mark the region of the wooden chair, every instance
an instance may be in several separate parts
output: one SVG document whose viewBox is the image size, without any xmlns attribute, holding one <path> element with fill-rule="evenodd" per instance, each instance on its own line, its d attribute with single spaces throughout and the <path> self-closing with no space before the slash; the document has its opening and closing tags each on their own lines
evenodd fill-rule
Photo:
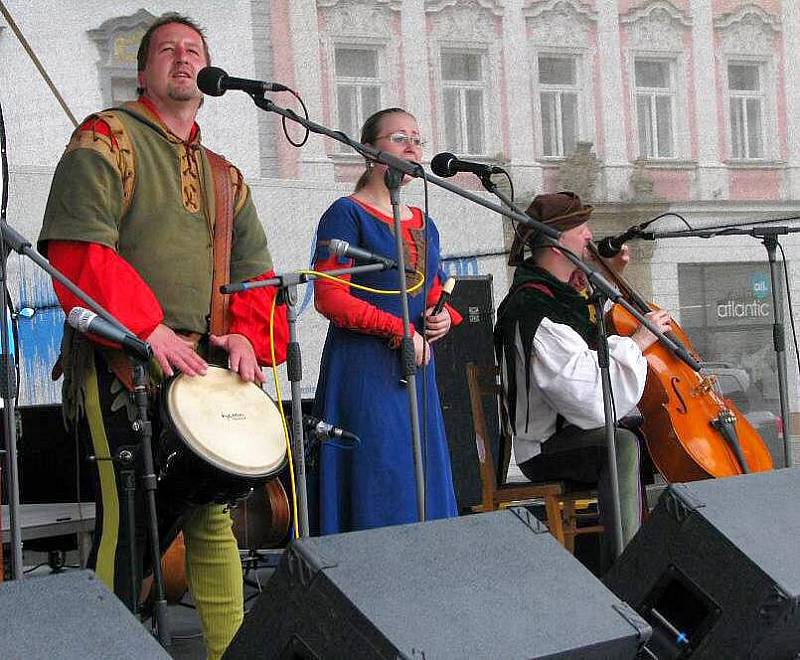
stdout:
<svg viewBox="0 0 800 660">
<path fill-rule="evenodd" d="M 497 367 L 480 366 L 469 362 L 466 366 L 467 376 L 482 486 L 482 502 L 477 509 L 481 511 L 489 511 L 513 504 L 539 499 L 544 501 L 548 527 L 551 533 L 569 552 L 574 553 L 575 537 L 582 534 L 603 533 L 603 525 L 577 525 L 588 516 L 583 511 L 598 499 L 595 491 L 564 492 L 564 485 L 560 482 L 535 483 L 531 482 L 505 483 L 506 470 L 497 471 L 493 457 L 485 418 L 482 397 L 490 397 L 496 405 L 502 401 Z M 501 422 L 499 458 L 505 468 L 508 464 L 511 452 L 511 440 L 505 438 L 505 431 Z"/>
<path fill-rule="evenodd" d="M 561 483 L 524 483 L 516 484 L 499 482 L 491 449 L 482 400 L 483 396 L 492 396 L 492 401 L 497 402 L 500 391 L 496 366 L 487 367 L 468 362 L 466 369 L 479 464 L 482 488 L 482 502 L 475 510 L 492 511 L 514 503 L 522 503 L 537 499 L 543 499 L 547 518 L 547 525 L 552 535 L 561 543 L 566 545 L 560 507 L 560 499 L 564 491 Z"/>
</svg>

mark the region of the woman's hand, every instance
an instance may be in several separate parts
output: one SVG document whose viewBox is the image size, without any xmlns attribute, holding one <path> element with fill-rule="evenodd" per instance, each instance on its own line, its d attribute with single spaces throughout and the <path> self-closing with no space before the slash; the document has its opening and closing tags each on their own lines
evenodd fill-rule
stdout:
<svg viewBox="0 0 800 660">
<path fill-rule="evenodd" d="M 440 339 L 447 334 L 451 326 L 452 321 L 449 312 L 445 306 L 438 315 L 433 315 L 433 306 L 425 310 L 425 336 L 428 342 L 432 343 Z"/>
<path fill-rule="evenodd" d="M 413 339 L 415 358 L 415 362 L 418 367 L 421 366 L 426 365 L 430 362 L 431 356 L 431 348 L 429 343 L 419 332 L 414 332 Z"/>
</svg>

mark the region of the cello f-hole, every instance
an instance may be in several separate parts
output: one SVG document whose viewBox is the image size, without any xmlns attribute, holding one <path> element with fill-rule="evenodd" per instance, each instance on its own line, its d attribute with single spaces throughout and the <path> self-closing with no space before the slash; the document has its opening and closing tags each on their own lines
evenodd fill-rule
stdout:
<svg viewBox="0 0 800 660">
<path fill-rule="evenodd" d="M 682 414 L 688 414 L 688 409 L 684 400 L 677 386 L 680 381 L 678 377 L 673 376 L 670 380 L 671 386 L 675 395 L 678 399 L 681 405 L 677 407 L 677 411 Z"/>
</svg>

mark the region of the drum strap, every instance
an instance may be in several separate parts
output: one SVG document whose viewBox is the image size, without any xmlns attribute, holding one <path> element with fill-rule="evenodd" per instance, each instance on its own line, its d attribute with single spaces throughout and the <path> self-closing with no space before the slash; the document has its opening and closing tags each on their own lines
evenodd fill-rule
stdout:
<svg viewBox="0 0 800 660">
<path fill-rule="evenodd" d="M 210 333 L 217 335 L 228 334 L 228 296 L 220 293 L 220 287 L 229 282 L 230 260 L 234 212 L 234 190 L 229 163 L 221 156 L 206 148 L 206 153 L 211 170 L 214 183 L 215 209 L 213 240 L 214 268 L 213 272 L 210 323 Z"/>
</svg>

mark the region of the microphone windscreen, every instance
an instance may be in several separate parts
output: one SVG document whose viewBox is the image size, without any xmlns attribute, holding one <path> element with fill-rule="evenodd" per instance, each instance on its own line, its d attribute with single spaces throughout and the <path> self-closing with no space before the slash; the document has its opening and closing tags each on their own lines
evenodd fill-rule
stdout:
<svg viewBox="0 0 800 660">
<path fill-rule="evenodd" d="M 605 258 L 614 258 L 621 250 L 621 245 L 617 246 L 614 240 L 616 237 L 605 237 L 597 243 L 597 250 L 600 255 Z"/>
<path fill-rule="evenodd" d="M 212 96 L 220 96 L 224 94 L 226 90 L 222 86 L 223 81 L 228 77 L 226 72 L 222 69 L 218 67 L 209 67 L 202 68 L 198 73 L 196 81 L 199 89 L 205 94 Z"/>
<path fill-rule="evenodd" d="M 457 172 L 451 169 L 451 164 L 458 159 L 454 154 L 446 152 L 442 152 L 433 157 L 431 161 L 431 171 L 436 175 L 445 178 L 454 176 Z"/>
</svg>

